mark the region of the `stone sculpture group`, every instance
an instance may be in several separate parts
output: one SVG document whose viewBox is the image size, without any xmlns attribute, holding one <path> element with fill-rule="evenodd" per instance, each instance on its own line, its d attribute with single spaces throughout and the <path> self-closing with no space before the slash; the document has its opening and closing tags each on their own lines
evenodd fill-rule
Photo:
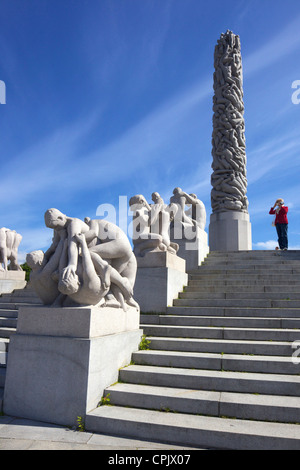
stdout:
<svg viewBox="0 0 300 470">
<path fill-rule="evenodd" d="M 203 202 L 199 200 L 195 194 L 188 194 L 177 186 L 173 191 L 169 204 L 166 204 L 158 192 L 152 193 L 152 199 L 153 203 L 149 205 L 144 195 L 136 195 L 130 198 L 129 204 L 133 215 L 133 237 L 134 252 L 137 257 L 143 257 L 147 252 L 163 251 L 167 251 L 173 254 L 177 254 L 179 246 L 176 240 L 188 239 L 190 240 L 195 238 L 197 233 L 197 228 L 204 230 L 206 222 L 206 211 Z"/>
<path fill-rule="evenodd" d="M 18 257 L 18 248 L 23 237 L 14 230 L 11 230 L 7 228 L 3 227 L 4 228 L 0 228 L 0 270 L 1 272 L 9 270 L 16 271 L 22 271 L 22 269 L 18 263 L 17 259 Z"/>
<path fill-rule="evenodd" d="M 32 270 L 31 281 L 33 287 L 45 305 L 62 306 L 99 306 L 122 307 L 125 311 L 128 305 L 138 307 L 133 298 L 133 288 L 136 275 L 137 263 L 127 236 L 119 227 L 105 220 L 92 220 L 86 217 L 85 221 L 67 216 L 56 209 L 48 209 L 45 214 L 45 225 L 54 230 L 52 243 L 46 253 L 40 250 L 29 253 L 25 259 Z"/>
</svg>

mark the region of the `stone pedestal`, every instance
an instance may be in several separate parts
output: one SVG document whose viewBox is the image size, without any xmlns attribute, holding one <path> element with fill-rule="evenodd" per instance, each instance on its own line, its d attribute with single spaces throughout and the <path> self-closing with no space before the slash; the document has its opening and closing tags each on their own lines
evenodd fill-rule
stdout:
<svg viewBox="0 0 300 470">
<path fill-rule="evenodd" d="M 197 228 L 197 234 L 194 240 L 180 239 L 182 240 L 172 240 L 179 245 L 179 249 L 177 255 L 182 258 L 186 260 L 186 271 L 189 272 L 197 269 L 201 264 L 209 253 L 208 238 L 207 234 L 204 230 Z"/>
<path fill-rule="evenodd" d="M 74 426 L 78 416 L 84 417 L 87 411 L 95 408 L 101 399 L 104 388 L 118 380 L 118 369 L 130 363 L 132 353 L 137 350 L 143 332 L 139 328 L 139 311 L 131 306 L 126 313 L 121 309 L 104 307 L 76 308 L 20 307 L 18 321 L 17 332 L 11 339 L 9 351 L 4 396 L 4 412 L 8 415 L 65 425 Z"/>
<path fill-rule="evenodd" d="M 25 271 L 13 271 L 7 270 L 9 271 L 0 271 L 0 295 L 6 293 L 10 293 L 14 291 L 16 289 L 21 289 L 25 288 L 26 284 L 25 277 Z"/>
<path fill-rule="evenodd" d="M 249 214 L 245 212 L 228 211 L 226 212 L 219 212 L 211 214 L 209 229 L 209 243 L 211 251 L 229 251 L 252 250 L 252 238 Z"/>
<path fill-rule="evenodd" d="M 185 260 L 176 255 L 166 252 L 149 252 L 142 258 L 137 257 L 137 263 L 138 267 L 134 291 L 134 297 L 140 306 L 141 312 L 146 313 L 162 313 L 166 311 L 167 306 L 171 306 L 174 299 L 178 297 L 178 293 L 183 290 L 183 286 L 187 286 L 188 278 L 186 271 L 186 265 Z"/>
</svg>

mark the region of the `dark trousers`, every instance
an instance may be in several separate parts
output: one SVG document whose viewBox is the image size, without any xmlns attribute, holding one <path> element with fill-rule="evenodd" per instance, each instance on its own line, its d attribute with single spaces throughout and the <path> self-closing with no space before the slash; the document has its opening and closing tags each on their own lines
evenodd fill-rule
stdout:
<svg viewBox="0 0 300 470">
<path fill-rule="evenodd" d="M 276 224 L 276 228 L 278 237 L 279 248 L 281 249 L 288 248 L 288 224 Z"/>
</svg>

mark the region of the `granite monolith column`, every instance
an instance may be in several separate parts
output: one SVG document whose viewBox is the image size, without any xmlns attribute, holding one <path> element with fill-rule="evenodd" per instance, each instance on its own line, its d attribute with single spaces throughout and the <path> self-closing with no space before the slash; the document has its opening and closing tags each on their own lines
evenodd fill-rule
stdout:
<svg viewBox="0 0 300 470">
<path fill-rule="evenodd" d="M 251 228 L 248 210 L 246 162 L 245 130 L 243 92 L 243 79 L 240 37 L 228 31 L 219 38 L 215 48 L 214 59 L 214 80 L 212 154 L 213 159 L 212 166 L 213 172 L 211 178 L 212 189 L 211 194 L 212 213 L 210 218 L 209 235 L 210 251 L 235 251 L 252 249 Z"/>
</svg>

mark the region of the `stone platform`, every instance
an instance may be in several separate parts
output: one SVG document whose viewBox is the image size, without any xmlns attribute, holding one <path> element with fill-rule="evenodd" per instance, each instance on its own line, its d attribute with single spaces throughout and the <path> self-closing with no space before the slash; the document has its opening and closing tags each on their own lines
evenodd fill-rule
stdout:
<svg viewBox="0 0 300 470">
<path fill-rule="evenodd" d="M 22 289 L 26 286 L 25 275 L 25 271 L 13 271 L 7 270 L 9 271 L 0 271 L 0 295 L 2 294 L 9 293 L 13 292 L 16 289 Z"/>
<path fill-rule="evenodd" d="M 72 308 L 30 307 L 20 307 L 16 334 L 11 339 L 8 359 L 4 397 L 4 414 L 53 423 L 74 426 L 78 416 L 84 417 L 87 411 L 96 407 L 101 399 L 104 388 L 118 380 L 118 369 L 130 363 L 132 353 L 137 350 L 143 333 L 139 328 L 139 310 L 131 306 L 126 313 L 121 309 L 104 307 Z"/>
<path fill-rule="evenodd" d="M 151 252 L 142 257 L 137 257 L 138 268 L 134 290 L 134 297 L 140 306 L 141 312 L 145 313 L 148 312 L 165 312 L 167 307 L 171 305 L 174 299 L 177 298 L 178 294 L 187 283 L 188 279 L 186 272 L 186 264 L 185 260 L 175 255 L 168 252 Z"/>
</svg>

